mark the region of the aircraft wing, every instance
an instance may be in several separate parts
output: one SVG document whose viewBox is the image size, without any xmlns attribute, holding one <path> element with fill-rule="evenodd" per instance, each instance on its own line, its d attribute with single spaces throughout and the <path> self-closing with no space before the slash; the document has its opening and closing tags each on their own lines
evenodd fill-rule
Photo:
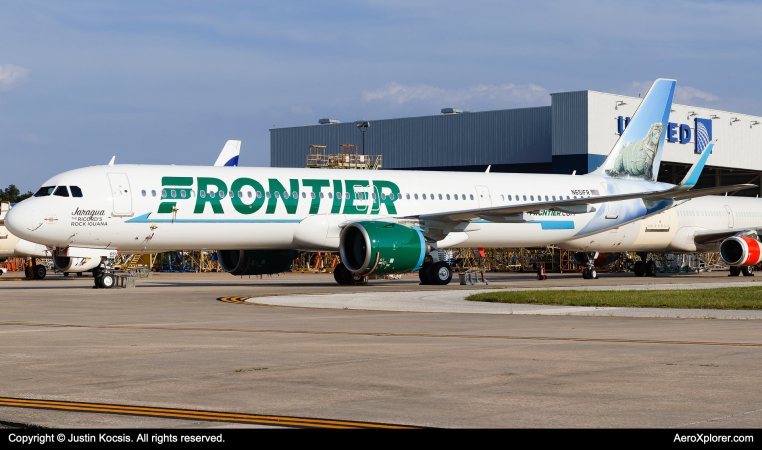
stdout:
<svg viewBox="0 0 762 450">
<path fill-rule="evenodd" d="M 699 244 L 706 244 L 720 241 L 733 236 L 741 232 L 748 231 L 755 231 L 759 232 L 762 231 L 762 226 L 760 227 L 738 228 L 715 230 L 711 230 L 697 231 L 694 235 L 694 241 Z"/>
<path fill-rule="evenodd" d="M 524 203 L 514 205 L 464 210 L 414 216 L 402 217 L 404 219 L 410 219 L 431 220 L 449 222 L 459 222 L 480 219 L 499 221 L 499 217 L 506 217 L 507 222 L 511 220 L 505 216 L 511 216 L 531 211 L 548 210 L 554 210 L 566 213 L 577 214 L 595 211 L 593 205 L 608 202 L 635 199 L 651 200 L 657 202 L 670 199 L 681 200 L 714 194 L 741 190 L 758 186 L 748 184 L 683 191 L 678 191 L 673 188 L 666 190 L 625 194 L 592 196 L 574 199 L 553 201 Z"/>
</svg>

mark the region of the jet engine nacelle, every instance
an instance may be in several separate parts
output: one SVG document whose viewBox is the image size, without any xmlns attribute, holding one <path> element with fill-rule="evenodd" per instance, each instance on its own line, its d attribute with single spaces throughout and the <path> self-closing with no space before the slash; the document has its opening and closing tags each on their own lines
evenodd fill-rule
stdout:
<svg viewBox="0 0 762 450">
<path fill-rule="evenodd" d="M 429 248 L 420 230 L 393 223 L 369 221 L 352 223 L 346 226 L 342 232 L 339 247 L 342 261 L 348 270 L 357 275 L 367 275 L 373 272 L 379 274 L 403 273 L 417 270 L 421 265 Z"/>
<path fill-rule="evenodd" d="M 732 266 L 749 266 L 758 264 L 762 259 L 762 245 L 755 239 L 744 236 L 734 236 L 723 241 L 720 247 L 720 255 L 724 262 Z"/>
<path fill-rule="evenodd" d="M 291 269 L 294 260 L 299 253 L 295 250 L 219 250 L 218 253 L 220 264 L 225 271 L 233 275 L 259 275 L 280 273 Z"/>
<path fill-rule="evenodd" d="M 53 256 L 54 267 L 63 272 L 82 272 L 89 271 L 99 266 L 103 259 L 112 259 L 116 257 L 118 253 L 116 250 L 112 250 L 72 247 L 58 248 Z"/>
<path fill-rule="evenodd" d="M 615 263 L 621 258 L 621 253 L 599 253 L 593 262 L 593 267 L 605 267 Z M 576 252 L 572 255 L 574 260 L 578 265 L 587 266 L 589 265 L 591 259 L 590 254 L 583 252 Z"/>
</svg>

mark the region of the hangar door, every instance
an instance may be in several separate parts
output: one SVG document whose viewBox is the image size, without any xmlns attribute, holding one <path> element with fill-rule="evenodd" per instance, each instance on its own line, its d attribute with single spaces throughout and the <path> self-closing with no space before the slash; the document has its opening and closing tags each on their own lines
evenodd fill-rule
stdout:
<svg viewBox="0 0 762 450">
<path fill-rule="evenodd" d="M 131 191 L 127 175 L 123 173 L 108 173 L 113 201 L 113 215 L 128 216 L 132 214 Z"/>
</svg>

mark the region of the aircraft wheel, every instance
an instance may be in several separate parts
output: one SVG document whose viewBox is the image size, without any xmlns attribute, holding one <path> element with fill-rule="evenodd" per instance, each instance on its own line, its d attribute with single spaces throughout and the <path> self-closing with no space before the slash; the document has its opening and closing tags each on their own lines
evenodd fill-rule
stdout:
<svg viewBox="0 0 762 450">
<path fill-rule="evenodd" d="M 83 276 L 83 272 L 77 272 L 77 276 L 79 277 Z"/>
<path fill-rule="evenodd" d="M 37 266 L 33 266 L 33 275 L 35 279 L 44 279 L 46 275 L 46 271 L 47 272 L 45 267 L 41 265 L 35 265 Z"/>
<path fill-rule="evenodd" d="M 352 279 L 353 275 L 346 267 L 343 263 L 338 264 L 333 272 L 334 278 L 337 283 L 341 285 L 349 285 L 354 283 Z"/>
<path fill-rule="evenodd" d="M 589 278 L 592 279 L 597 279 L 597 273 L 594 267 L 589 270 Z"/>
<path fill-rule="evenodd" d="M 741 272 L 741 268 L 737 266 L 730 266 L 729 271 L 729 276 L 739 276 Z"/>
<path fill-rule="evenodd" d="M 32 267 L 31 265 L 27 265 L 25 268 L 25 274 L 26 278 L 33 278 L 34 276 L 33 272 L 32 271 Z"/>
<path fill-rule="evenodd" d="M 753 272 L 754 266 L 746 266 L 741 268 L 741 274 L 745 276 L 754 276 L 754 274 Z"/>
<path fill-rule="evenodd" d="M 100 288 L 107 289 L 114 287 L 116 281 L 114 275 L 109 273 L 105 273 L 98 277 L 96 282 Z"/>
<path fill-rule="evenodd" d="M 452 271 L 451 267 L 446 263 L 441 261 L 434 264 L 428 269 L 428 276 L 430 284 L 439 285 L 448 285 L 452 278 Z"/>
<path fill-rule="evenodd" d="M 69 275 L 69 272 L 65 272 L 62 274 L 66 277 L 70 276 Z"/>
<path fill-rule="evenodd" d="M 657 276 L 656 275 L 657 271 L 656 265 L 654 261 L 650 261 L 645 264 L 645 268 L 646 276 L 653 277 Z"/>
<path fill-rule="evenodd" d="M 420 268 L 418 274 L 422 285 L 427 285 L 432 284 L 429 277 L 429 269 L 430 269 L 432 265 L 430 262 L 425 262 Z"/>
<path fill-rule="evenodd" d="M 582 272 L 583 279 L 589 279 L 590 277 L 590 272 L 589 268 L 584 268 Z"/>
<path fill-rule="evenodd" d="M 634 265 L 633 271 L 637 277 L 643 277 L 645 274 L 645 263 L 642 261 L 636 261 Z"/>
</svg>

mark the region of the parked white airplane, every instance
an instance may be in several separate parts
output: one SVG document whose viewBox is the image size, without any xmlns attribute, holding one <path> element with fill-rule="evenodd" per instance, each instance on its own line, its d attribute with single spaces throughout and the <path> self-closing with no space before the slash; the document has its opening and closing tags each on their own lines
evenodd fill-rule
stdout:
<svg viewBox="0 0 762 450">
<path fill-rule="evenodd" d="M 753 275 L 753 267 L 762 261 L 762 249 L 758 234 L 762 227 L 762 199 L 743 197 L 709 196 L 695 199 L 659 213 L 612 230 L 559 243 L 562 248 L 576 250 L 574 257 L 578 263 L 589 266 L 583 273 L 584 278 L 596 278 L 595 268 L 614 264 L 621 256 L 621 252 L 638 252 L 641 260 L 635 263 L 634 271 L 637 276 L 655 275 L 657 269 L 654 261 L 646 261 L 647 253 L 684 253 L 719 252 L 724 262 L 730 265 L 730 274 L 736 276 L 740 274 L 747 276 Z"/>
<path fill-rule="evenodd" d="M 36 264 L 36 258 L 49 258 L 53 256 L 53 252 L 46 245 L 38 244 L 22 239 L 7 231 L 4 222 L 5 216 L 11 207 L 10 203 L 5 202 L 0 205 L 0 262 L 12 257 L 33 257 L 33 264 L 29 266 L 27 276 L 41 279 L 46 276 L 46 267 Z M 116 249 L 105 253 L 99 249 L 83 249 L 82 251 L 96 256 L 86 256 L 64 260 L 55 260 L 56 268 L 66 273 L 75 273 L 79 275 L 96 267 L 101 263 L 101 256 L 113 259 L 117 254 Z M 223 148 L 214 166 L 237 166 L 240 152 L 241 140 L 228 140 Z M 108 165 L 113 166 L 114 157 Z M 77 193 L 72 189 L 72 196 Z M 0 275 L 5 272 L 0 271 Z"/>
<path fill-rule="evenodd" d="M 665 211 L 689 199 L 749 187 L 744 185 L 690 191 L 710 153 L 704 154 L 679 186 L 656 181 L 676 81 L 657 79 L 600 170 L 584 176 L 474 173 L 265 168 L 228 168 L 130 165 L 89 167 L 66 172 L 49 179 L 34 197 L 10 210 L 5 223 L 20 237 L 55 248 L 57 264 L 64 265 L 72 257 L 102 258 L 95 284 L 106 288 L 114 283 L 106 253 L 113 250 L 130 253 L 200 248 L 218 249 L 222 268 L 234 275 L 276 274 L 289 268 L 298 250 L 340 251 L 342 262 L 333 275 L 341 285 L 367 280 L 367 275 L 418 271 L 423 284 L 447 284 L 453 275 L 448 264 L 438 259 L 437 249 L 461 245 L 491 247 L 547 245 L 593 235 Z"/>
</svg>

